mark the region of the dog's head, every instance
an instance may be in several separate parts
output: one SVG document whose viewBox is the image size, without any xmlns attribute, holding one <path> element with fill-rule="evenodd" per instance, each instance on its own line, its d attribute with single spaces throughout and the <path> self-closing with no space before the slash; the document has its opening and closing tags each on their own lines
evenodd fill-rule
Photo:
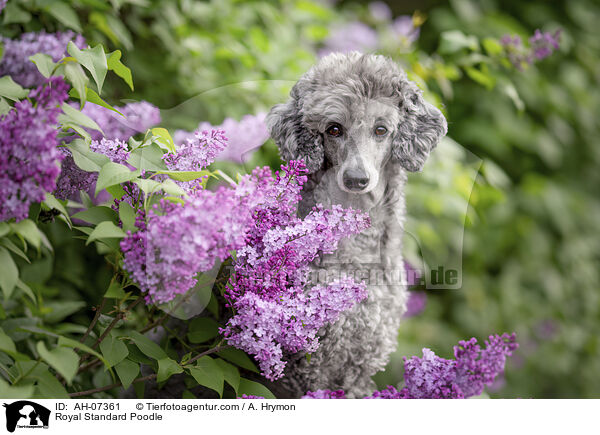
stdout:
<svg viewBox="0 0 600 435">
<path fill-rule="evenodd" d="M 403 168 L 409 171 L 420 171 L 429 153 L 446 133 L 447 123 L 441 112 L 423 99 L 420 89 L 407 79 L 406 75 L 391 59 L 378 55 L 365 55 L 355 52 L 347 54 L 335 53 L 325 57 L 299 79 L 291 90 L 289 102 L 273 107 L 266 119 L 271 135 L 279 147 L 282 158 L 286 160 L 304 159 L 311 174 L 328 165 L 334 167 L 339 188 L 353 193 L 366 193 L 372 190 L 378 183 L 382 167 L 391 159 L 400 163 Z"/>
</svg>

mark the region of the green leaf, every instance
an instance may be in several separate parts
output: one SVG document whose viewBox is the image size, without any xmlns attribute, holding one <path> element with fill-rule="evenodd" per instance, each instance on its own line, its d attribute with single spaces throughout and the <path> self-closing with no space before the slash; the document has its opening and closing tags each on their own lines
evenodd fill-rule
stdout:
<svg viewBox="0 0 600 435">
<path fill-rule="evenodd" d="M 19 279 L 17 282 L 16 287 L 22 291 L 37 305 L 37 299 L 31 288 L 24 283 L 24 282 Z"/>
<path fill-rule="evenodd" d="M 104 101 L 94 90 L 86 87 L 86 98 L 88 103 L 92 103 L 106 108 L 115 112 L 122 116 L 124 115 L 118 110 L 109 104 Z M 69 92 L 69 96 L 75 98 L 79 98 L 79 94 L 76 89 L 72 88 Z"/>
<path fill-rule="evenodd" d="M 55 196 L 50 193 L 46 193 L 46 196 L 43 202 L 50 210 L 55 209 L 59 211 L 65 217 L 70 227 L 72 224 L 71 220 L 66 208 L 61 201 L 58 200 Z"/>
<path fill-rule="evenodd" d="M 56 323 L 62 320 L 70 315 L 79 311 L 86 306 L 86 303 L 82 301 L 55 301 L 44 304 L 44 308 L 50 310 L 42 316 L 47 323 Z"/>
<path fill-rule="evenodd" d="M 6 25 L 14 23 L 27 23 L 31 21 L 31 14 L 21 8 L 18 4 L 19 2 L 12 1 L 7 3 L 5 8 L 1 14 L 3 17 L 3 24 Z"/>
<path fill-rule="evenodd" d="M 19 274 L 17 267 L 8 251 L 4 247 L 0 247 L 0 269 L 3 271 L 0 274 L 0 286 L 4 294 L 5 299 L 8 299 L 12 293 L 17 283 Z"/>
<path fill-rule="evenodd" d="M 15 232 L 24 238 L 30 244 L 36 248 L 39 249 L 41 246 L 42 239 L 41 234 L 38 228 L 33 221 L 29 219 L 25 219 L 17 223 L 12 223 L 10 224 L 14 232 Z"/>
<path fill-rule="evenodd" d="M 10 111 L 12 108 L 8 103 L 5 98 L 4 98 L 0 96 L 0 116 L 5 115 L 10 112 Z"/>
<path fill-rule="evenodd" d="M 166 380 L 175 374 L 182 373 L 183 369 L 177 362 L 170 358 L 164 358 L 158 360 L 158 364 L 157 381 L 162 382 Z"/>
<path fill-rule="evenodd" d="M 213 175 L 212 171 L 204 170 L 200 171 L 159 171 L 156 173 L 168 175 L 171 178 L 178 181 L 191 181 L 200 178 L 200 177 L 211 176 Z"/>
<path fill-rule="evenodd" d="M 9 239 L 9 238 L 4 237 L 0 239 L 0 244 L 15 254 L 20 257 L 28 263 L 31 263 L 29 259 L 24 252 Z"/>
<path fill-rule="evenodd" d="M 58 347 L 50 351 L 46 347 L 44 341 L 38 341 L 36 348 L 41 357 L 52 367 L 63 376 L 69 385 L 71 385 L 73 379 L 77 372 L 79 365 L 79 356 L 71 349 L 62 347 Z"/>
<path fill-rule="evenodd" d="M 108 187 L 111 186 L 135 179 L 140 175 L 140 170 L 132 171 L 126 166 L 112 162 L 108 162 L 101 168 L 96 185 L 96 194 Z"/>
<path fill-rule="evenodd" d="M 224 359 L 233 363 L 240 367 L 241 367 L 256 373 L 260 373 L 259 372 L 255 365 L 245 352 L 235 348 L 230 347 L 222 350 L 217 353 L 217 355 Z"/>
<path fill-rule="evenodd" d="M 94 47 L 81 50 L 71 41 L 68 44 L 67 49 L 68 53 L 72 56 L 90 72 L 98 88 L 98 93 L 100 94 L 108 70 L 107 61 L 103 46 L 99 44 Z"/>
<path fill-rule="evenodd" d="M 115 369 L 120 380 L 123 385 L 123 388 L 127 389 L 132 383 L 140 372 L 140 364 L 132 361 L 128 359 L 125 359 L 115 366 Z"/>
<path fill-rule="evenodd" d="M 122 238 L 126 236 L 126 233 L 112 222 L 104 221 L 97 225 L 96 227 L 88 237 L 86 244 L 87 245 L 96 240 L 108 238 Z"/>
<path fill-rule="evenodd" d="M 164 350 L 157 344 L 151 340 L 147 337 L 136 331 L 133 331 L 130 333 L 130 337 L 141 351 L 146 355 L 156 360 L 164 359 L 168 357 Z"/>
<path fill-rule="evenodd" d="M 203 318 L 196 318 L 191 321 L 189 327 L 187 335 L 188 339 L 191 343 L 202 343 L 207 341 L 217 336 L 218 332 L 219 325 L 213 320 L 204 316 Z"/>
<path fill-rule="evenodd" d="M 134 209 L 130 204 L 125 201 L 121 201 L 119 205 L 119 216 L 123 226 L 123 231 L 135 231 L 136 229 L 135 225 L 136 217 L 136 213 Z"/>
<path fill-rule="evenodd" d="M 164 152 L 158 145 L 153 143 L 152 145 L 140 147 L 131 152 L 127 162 L 136 168 L 147 171 L 159 171 L 168 170 L 163 160 Z"/>
<path fill-rule="evenodd" d="M 185 195 L 185 191 L 171 179 L 167 178 L 167 179 L 160 183 L 160 188 L 166 193 L 170 195 L 180 196 L 184 196 Z"/>
<path fill-rule="evenodd" d="M 214 360 L 220 367 L 223 373 L 225 381 L 232 387 L 237 395 L 239 387 L 240 380 L 240 376 L 238 368 L 228 363 L 222 359 L 219 358 Z"/>
<path fill-rule="evenodd" d="M 276 399 L 275 395 L 271 392 L 268 388 L 261 384 L 241 377 L 238 390 L 238 395 L 241 396 L 242 394 L 260 396 L 264 397 L 267 399 Z"/>
<path fill-rule="evenodd" d="M 4 332 L 2 328 L 0 328 L 0 350 L 7 352 L 16 352 L 16 348 L 14 343 L 12 339 Z"/>
<path fill-rule="evenodd" d="M 121 57 L 121 50 L 116 50 L 109 55 L 108 62 L 108 69 L 112 71 L 125 81 L 133 92 L 134 88 L 132 77 L 131 70 L 120 61 Z"/>
<path fill-rule="evenodd" d="M 169 132 L 164 128 L 152 128 L 151 131 L 156 140 L 156 142 L 160 147 L 171 152 L 176 152 L 176 148 L 173 140 Z"/>
<path fill-rule="evenodd" d="M 6 75 L 7 76 L 0 77 L 0 96 L 15 101 L 19 100 L 25 97 L 29 94 L 29 90 L 23 88 L 18 84 L 14 82 L 10 76 Z"/>
<path fill-rule="evenodd" d="M 34 393 L 35 387 L 32 385 L 16 386 L 12 386 L 7 383 L 4 379 L 0 378 L 0 396 L 4 399 L 28 399 L 32 397 Z"/>
<path fill-rule="evenodd" d="M 99 346 L 102 353 L 109 365 L 111 367 L 116 365 L 123 361 L 129 354 L 129 351 L 125 343 L 121 340 L 115 337 L 111 334 L 102 341 L 101 341 Z"/>
<path fill-rule="evenodd" d="M 79 96 L 81 108 L 85 103 L 87 94 L 86 90 L 88 79 L 80 65 L 75 62 L 67 62 L 64 67 L 65 69 L 65 75 L 69 82 L 70 81 L 73 87 L 77 92 Z"/>
<path fill-rule="evenodd" d="M 197 360 L 196 365 L 188 368 L 190 373 L 199 384 L 215 391 L 222 397 L 224 382 L 224 375 L 220 366 L 209 356 L 204 356 Z"/>
<path fill-rule="evenodd" d="M 475 51 L 479 49 L 479 45 L 477 37 L 472 35 L 468 36 L 458 30 L 449 30 L 441 33 L 440 38 L 439 53 L 444 54 L 452 54 L 464 49 Z"/>
<path fill-rule="evenodd" d="M 482 43 L 483 47 L 487 53 L 491 56 L 499 55 L 503 52 L 503 48 L 501 44 L 497 39 L 493 38 L 486 38 L 482 40 Z"/>
<path fill-rule="evenodd" d="M 99 172 L 104 165 L 110 162 L 110 160 L 107 156 L 91 151 L 88 144 L 86 144 L 82 139 L 76 139 L 69 145 L 69 149 L 71 152 L 75 162 L 80 169 L 90 172 Z"/>
<path fill-rule="evenodd" d="M 83 32 L 82 31 L 81 25 L 78 17 L 75 11 L 67 4 L 60 1 L 56 1 L 49 4 L 45 9 L 57 20 L 61 23 L 79 33 Z"/>
<path fill-rule="evenodd" d="M 97 225 L 103 222 L 107 221 L 115 223 L 117 222 L 117 214 L 112 208 L 104 206 L 94 206 L 94 207 L 84 210 L 73 215 L 72 217 L 92 224 Z"/>
<path fill-rule="evenodd" d="M 82 126 L 83 127 L 93 129 L 98 131 L 104 134 L 99 126 L 96 122 L 80 111 L 74 108 L 65 102 L 62 106 L 62 109 L 64 113 L 59 116 L 59 121 L 64 124 L 65 123 L 72 122 Z"/>
<path fill-rule="evenodd" d="M 122 287 L 117 281 L 112 281 L 104 296 L 106 298 L 113 298 L 122 299 L 126 297 L 126 295 Z"/>
<path fill-rule="evenodd" d="M 42 53 L 38 53 L 28 58 L 37 66 L 39 71 L 45 78 L 49 78 L 56 67 L 56 63 L 52 59 L 52 57 L 46 54 Z"/>
</svg>

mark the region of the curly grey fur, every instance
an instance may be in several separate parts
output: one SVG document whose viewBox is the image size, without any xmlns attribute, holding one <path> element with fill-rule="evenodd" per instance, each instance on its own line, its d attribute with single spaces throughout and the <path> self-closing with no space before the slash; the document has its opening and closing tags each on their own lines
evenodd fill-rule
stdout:
<svg viewBox="0 0 600 435">
<path fill-rule="evenodd" d="M 274 107 L 267 117 L 267 124 L 284 160 L 305 159 L 311 175 L 303 190 L 299 213 L 304 216 L 317 202 L 329 207 L 336 204 L 369 212 L 373 225 L 366 231 L 342 242 L 335 254 L 325 256 L 313 264 L 313 271 L 341 275 L 353 274 L 358 279 L 367 278 L 369 295 L 367 299 L 342 315 L 338 321 L 319 332 L 320 347 L 309 360 L 300 354 L 292 356 L 286 368 L 286 374 L 279 384 L 290 397 L 297 397 L 309 390 L 326 389 L 344 389 L 349 397 L 362 397 L 371 393 L 376 388 L 370 377 L 384 368 L 397 345 L 397 332 L 406 303 L 407 295 L 401 251 L 405 207 L 403 193 L 407 171 L 420 171 L 429 153 L 448 130 L 445 119 L 439 110 L 425 101 L 416 85 L 408 81 L 405 73 L 391 60 L 382 56 L 354 54 L 332 54 L 322 59 L 299 79 L 293 88 L 288 102 Z M 371 172 L 369 186 L 361 193 L 349 192 L 341 182 L 340 172 L 351 166 L 360 167 Z M 341 138 L 330 138 L 325 132 L 331 122 L 341 125 L 347 133 Z M 388 137 L 376 137 L 371 134 L 376 123 L 384 123 L 390 130 Z"/>
</svg>

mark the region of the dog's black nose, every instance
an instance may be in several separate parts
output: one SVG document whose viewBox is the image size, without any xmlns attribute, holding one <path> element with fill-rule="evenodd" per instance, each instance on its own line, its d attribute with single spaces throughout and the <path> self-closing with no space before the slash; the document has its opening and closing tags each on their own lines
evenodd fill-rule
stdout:
<svg viewBox="0 0 600 435">
<path fill-rule="evenodd" d="M 344 186 L 348 189 L 352 191 L 358 191 L 362 190 L 367 186 L 369 182 L 369 178 L 367 174 L 361 169 L 354 168 L 346 169 L 343 175 L 343 180 Z"/>
</svg>

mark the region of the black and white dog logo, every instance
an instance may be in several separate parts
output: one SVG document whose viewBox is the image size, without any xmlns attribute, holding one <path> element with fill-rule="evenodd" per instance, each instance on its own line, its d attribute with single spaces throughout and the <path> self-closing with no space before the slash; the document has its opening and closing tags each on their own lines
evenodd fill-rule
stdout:
<svg viewBox="0 0 600 435">
<path fill-rule="evenodd" d="M 48 428 L 50 415 L 51 411 L 43 406 L 31 401 L 23 400 L 3 405 L 6 409 L 6 427 L 9 432 L 14 432 L 16 428 Z"/>
</svg>

